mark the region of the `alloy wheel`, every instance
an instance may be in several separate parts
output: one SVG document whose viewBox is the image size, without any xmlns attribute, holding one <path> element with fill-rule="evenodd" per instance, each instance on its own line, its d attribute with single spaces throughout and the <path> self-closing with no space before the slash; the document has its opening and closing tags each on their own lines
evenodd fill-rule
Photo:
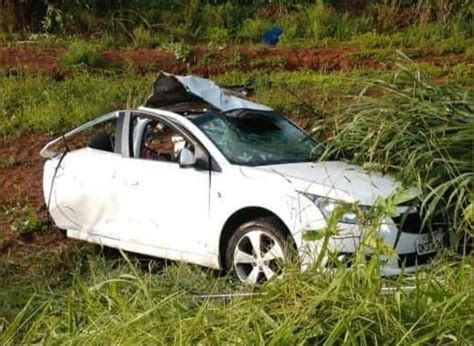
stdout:
<svg viewBox="0 0 474 346">
<path fill-rule="evenodd" d="M 262 230 L 252 230 L 243 235 L 238 241 L 234 251 L 233 262 L 234 269 L 239 279 L 243 282 L 254 285 L 262 283 L 274 277 L 280 277 L 283 273 L 282 265 L 285 258 L 283 247 L 276 237 L 269 233 Z"/>
</svg>

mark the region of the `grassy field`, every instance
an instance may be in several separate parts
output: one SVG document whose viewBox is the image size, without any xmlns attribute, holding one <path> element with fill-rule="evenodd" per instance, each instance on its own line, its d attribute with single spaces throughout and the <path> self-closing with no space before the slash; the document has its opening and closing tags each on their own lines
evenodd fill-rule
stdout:
<svg viewBox="0 0 474 346">
<path fill-rule="evenodd" d="M 377 276 L 376 263 L 363 263 L 351 269 L 342 268 L 329 272 L 314 269 L 302 274 L 294 270 L 280 282 L 272 282 L 258 290 L 240 286 L 231 279 L 201 268 L 183 264 L 158 262 L 129 255 L 129 259 L 94 246 L 63 240 L 34 202 L 3 198 L 3 212 L 11 230 L 2 235 L 0 307 L 2 319 L 2 343 L 18 342 L 129 343 L 139 342 L 178 343 L 342 343 L 446 343 L 469 344 L 472 340 L 473 317 L 472 294 L 473 256 L 458 256 L 449 250 L 437 258 L 432 269 L 412 276 L 383 281 Z M 310 71 L 280 71 L 269 75 L 266 71 L 246 73 L 236 70 L 214 77 L 221 83 L 253 83 L 256 88 L 256 99 L 270 105 L 302 122 L 319 139 L 324 138 L 332 150 L 342 150 L 368 168 L 393 171 L 407 181 L 423 187 L 427 195 L 447 182 L 454 182 L 447 189 L 456 192 L 450 211 L 460 217 L 458 227 L 452 233 L 458 239 L 472 231 L 471 216 L 467 216 L 472 180 L 471 158 L 473 100 L 468 78 L 441 67 L 431 66 L 428 72 L 433 77 L 448 76 L 450 82 L 441 87 L 420 82 L 416 90 L 431 91 L 433 95 L 413 94 L 416 77 L 408 73 L 407 80 L 393 80 L 396 70 L 375 71 L 359 69 L 343 72 Z M 77 71 L 60 83 L 46 74 L 3 75 L 0 101 L 6 118 L 0 129 L 4 138 L 21 138 L 39 133 L 50 136 L 110 110 L 138 105 L 148 93 L 154 74 L 108 73 L 86 71 Z M 200 295 L 253 292 L 252 297 L 208 298 Z M 2 167 L 22 166 L 21 158 L 2 157 Z M 444 107 L 451 107 L 453 116 L 449 119 L 439 115 Z M 428 170 L 427 161 L 433 159 L 445 162 Z M 437 155 L 435 149 L 440 146 L 449 151 L 454 144 L 454 151 Z M 404 60 L 404 67 L 416 74 L 417 67 Z M 426 142 L 418 134 L 433 131 Z M 417 149 L 430 155 L 412 155 Z M 452 179 L 464 176 L 464 184 Z M 379 133 L 377 141 L 370 133 Z M 418 117 L 428 122 L 424 127 Z M 364 97 L 356 96 L 366 89 Z M 380 126 L 386 127 L 381 137 Z M 381 106 L 390 110 L 382 113 Z"/>
<path fill-rule="evenodd" d="M 242 9 L 232 0 L 201 11 L 173 4 L 180 15 L 162 27 L 146 25 L 166 15 L 156 9 L 139 18 L 141 1 L 135 1 L 136 7 L 118 20 L 117 13 L 104 9 L 92 15 L 78 3 L 69 10 L 55 5 L 44 22 L 33 22 L 30 27 L 47 26 L 34 33 L 3 32 L 1 36 L 0 106 L 0 344 L 48 343 L 95 344 L 139 343 L 206 344 L 441 344 L 472 345 L 474 325 L 474 255 L 465 251 L 473 230 L 474 47 L 465 7 L 452 7 L 449 13 L 432 10 L 430 22 L 422 22 L 423 7 L 416 16 L 408 9 L 376 4 L 359 17 L 335 10 L 319 2 L 287 7 L 273 21 L 285 28 L 286 34 L 274 49 L 261 44 L 261 34 L 272 22 L 255 2 Z M 289 116 L 326 144 L 326 157 L 337 157 L 363 165 L 368 170 L 391 172 L 407 185 L 415 185 L 423 191 L 423 211 L 427 218 L 441 206 L 450 215 L 450 245 L 435 258 L 432 268 L 410 275 L 381 280 L 379 273 L 381 255 L 390 253 L 381 244 L 362 246 L 351 269 L 341 264 L 330 270 L 314 267 L 303 273 L 290 263 L 286 277 L 257 288 L 240 285 L 233 278 L 201 267 L 143 257 L 66 239 L 47 216 L 41 189 L 42 160 L 37 153 L 48 140 L 90 119 L 116 109 L 138 107 L 148 95 L 158 70 L 205 75 L 223 84 L 250 84 L 256 89 L 252 98 Z M 393 200 L 381 201 L 369 218 L 374 221 L 390 211 Z M 391 20 L 395 16 L 407 15 L 408 24 Z M 367 260 L 364 253 L 370 250 L 376 254 Z M 230 10 L 235 17 L 223 15 Z"/>
</svg>

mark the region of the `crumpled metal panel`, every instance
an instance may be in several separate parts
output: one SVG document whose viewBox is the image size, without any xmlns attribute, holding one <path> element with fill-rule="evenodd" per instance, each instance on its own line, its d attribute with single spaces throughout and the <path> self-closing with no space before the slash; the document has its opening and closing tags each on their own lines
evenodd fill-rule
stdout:
<svg viewBox="0 0 474 346">
<path fill-rule="evenodd" d="M 237 109 L 245 109 L 265 111 L 271 111 L 272 108 L 235 96 L 235 94 L 219 86 L 211 80 L 193 76 L 182 76 L 161 72 L 158 76 L 154 84 L 154 92 L 145 103 L 146 107 L 155 108 L 164 107 L 184 102 L 189 102 L 202 101 L 219 110 L 224 112 Z"/>
</svg>

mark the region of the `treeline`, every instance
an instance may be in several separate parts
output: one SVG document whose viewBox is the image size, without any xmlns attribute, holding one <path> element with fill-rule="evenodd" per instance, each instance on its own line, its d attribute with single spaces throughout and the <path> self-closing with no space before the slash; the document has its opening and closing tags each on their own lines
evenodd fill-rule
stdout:
<svg viewBox="0 0 474 346">
<path fill-rule="evenodd" d="M 230 39 L 255 40 L 259 39 L 263 30 L 275 24 L 284 27 L 286 39 L 333 37 L 339 39 L 343 39 L 350 35 L 372 31 L 380 33 L 389 33 L 409 26 L 436 23 L 446 24 L 451 21 L 457 21 L 460 31 L 466 31 L 471 35 L 473 7 L 470 0 L 307 0 L 300 1 L 292 0 L 225 0 L 183 0 L 45 0 L 2 0 L 1 28 L 4 33 L 11 34 L 46 33 L 53 34 L 82 35 L 86 36 L 108 34 L 134 39 L 141 35 L 165 35 L 179 40 L 198 39 L 217 41 L 226 41 Z"/>
</svg>

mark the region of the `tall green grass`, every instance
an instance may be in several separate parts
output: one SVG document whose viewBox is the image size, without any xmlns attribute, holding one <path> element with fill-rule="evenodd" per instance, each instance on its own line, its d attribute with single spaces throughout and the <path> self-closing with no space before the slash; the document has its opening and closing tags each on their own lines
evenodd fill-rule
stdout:
<svg viewBox="0 0 474 346">
<path fill-rule="evenodd" d="M 345 110 L 337 119 L 337 128 L 332 118 L 326 125 L 338 129 L 334 136 L 329 141 L 329 150 L 334 154 L 347 157 L 366 166 L 394 173 L 407 184 L 416 184 L 424 193 L 423 207 L 426 216 L 432 215 L 437 209 L 447 210 L 451 224 L 451 240 L 455 248 L 461 239 L 467 240 L 473 233 L 473 209 L 472 192 L 474 180 L 473 164 L 474 116 L 474 96 L 472 92 L 455 85 L 439 85 L 430 80 L 415 64 L 405 60 L 404 64 L 399 64 L 392 81 L 374 80 L 358 95 L 355 103 Z"/>
<path fill-rule="evenodd" d="M 343 267 L 330 271 L 310 270 L 302 274 L 293 269 L 281 280 L 276 280 L 256 290 L 235 284 L 229 278 L 216 276 L 206 270 L 188 265 L 171 264 L 158 271 L 145 269 L 129 259 L 116 261 L 95 256 L 88 259 L 86 268 L 78 268 L 66 288 L 44 290 L 34 295 L 16 317 L 3 324 L 0 341 L 4 345 L 13 343 L 132 344 L 156 343 L 163 344 L 234 344 L 349 344 L 353 345 L 394 344 L 437 344 L 452 343 L 466 345 L 472 343 L 472 264 L 466 260 L 453 262 L 446 259 L 437 262 L 436 269 L 407 278 L 383 281 L 373 275 L 370 265 L 348 269 Z M 217 293 L 234 293 L 234 297 L 221 298 L 205 297 Z M 243 297 L 237 294 L 250 292 L 255 295 Z"/>
</svg>

